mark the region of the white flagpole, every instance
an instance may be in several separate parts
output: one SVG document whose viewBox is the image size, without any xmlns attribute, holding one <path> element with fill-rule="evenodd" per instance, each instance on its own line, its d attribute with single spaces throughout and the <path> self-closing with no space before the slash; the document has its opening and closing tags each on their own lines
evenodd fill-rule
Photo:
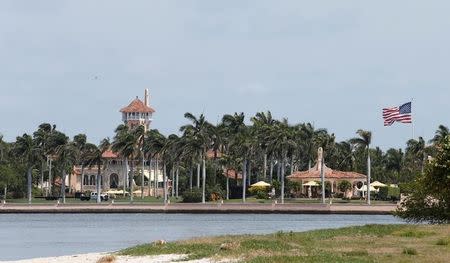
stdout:
<svg viewBox="0 0 450 263">
<path fill-rule="evenodd" d="M 414 98 L 411 98 L 411 116 L 412 132 L 412 139 L 415 139 L 415 130 L 414 125 L 415 119 L 413 119 L 413 112 L 412 107 Z"/>
</svg>

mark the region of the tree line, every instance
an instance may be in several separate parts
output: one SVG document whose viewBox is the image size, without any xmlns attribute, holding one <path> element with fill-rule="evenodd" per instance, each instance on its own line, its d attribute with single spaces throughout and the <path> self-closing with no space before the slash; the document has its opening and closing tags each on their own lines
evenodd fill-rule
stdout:
<svg viewBox="0 0 450 263">
<path fill-rule="evenodd" d="M 178 134 L 163 135 L 157 129 L 145 130 L 144 126 L 130 127 L 124 124 L 119 125 L 112 140 L 105 138 L 98 145 L 88 142 L 86 134 L 79 134 L 71 138 L 60 131 L 53 125 L 46 123 L 41 124 L 34 133 L 18 136 L 14 142 L 6 142 L 0 136 L 0 185 L 5 193 L 10 193 L 15 197 L 26 196 L 30 203 L 33 195 L 48 195 L 59 189 L 64 203 L 66 190 L 64 182 L 68 176 L 69 183 L 75 166 L 80 166 L 81 170 L 91 167 L 97 168 L 97 193 L 100 193 L 100 175 L 108 160 L 102 156 L 107 150 L 111 150 L 119 155 L 125 165 L 129 165 L 130 175 L 123 179 L 130 182 L 123 185 L 123 190 L 133 191 L 133 180 L 140 183 L 142 194 L 144 186 L 144 173 L 139 172 L 146 162 L 154 163 L 154 170 L 162 170 L 164 174 L 164 192 L 163 197 L 166 203 L 169 193 L 167 179 L 171 178 L 173 184 L 172 195 L 196 189 L 201 192 L 203 202 L 207 201 L 211 192 L 228 195 L 233 192 L 245 199 L 248 186 L 256 181 L 263 180 L 280 184 L 280 195 L 282 199 L 289 194 L 285 190 L 285 177 L 294 172 L 311 168 L 317 157 L 317 147 L 323 147 L 325 162 L 330 168 L 345 171 L 354 171 L 365 174 L 370 168 L 372 181 L 377 180 L 387 183 L 402 183 L 411 181 L 423 172 L 428 156 L 434 156 L 439 146 L 449 134 L 448 126 L 440 125 L 432 139 L 428 141 L 421 137 L 407 141 L 405 149 L 389 149 L 385 151 L 371 145 L 372 132 L 358 129 L 355 137 L 345 141 L 337 142 L 334 134 L 324 129 L 317 129 L 310 123 L 290 124 L 287 119 L 276 120 L 270 112 L 260 112 L 250 118 L 248 124 L 243 113 L 225 114 L 217 125 L 213 125 L 203 114 L 198 116 L 188 113 L 184 115 L 187 123 L 180 128 Z M 224 171 L 234 171 L 234 178 L 224 177 Z M 43 186 L 45 182 L 50 182 L 44 193 L 38 186 Z M 59 181 L 60 189 L 55 188 Z M 133 202 L 133 193 L 129 197 Z"/>
</svg>

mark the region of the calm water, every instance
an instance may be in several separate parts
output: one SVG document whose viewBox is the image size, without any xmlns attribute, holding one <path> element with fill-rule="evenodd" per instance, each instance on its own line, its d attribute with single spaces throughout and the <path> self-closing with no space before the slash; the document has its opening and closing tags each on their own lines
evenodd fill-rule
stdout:
<svg viewBox="0 0 450 263">
<path fill-rule="evenodd" d="M 27 214 L 0 214 L 0 260 L 11 260 L 85 253 L 113 251 L 139 244 L 161 239 L 170 241 L 202 236 L 210 236 L 227 234 L 260 233 L 272 233 L 278 231 L 305 231 L 314 229 L 333 228 L 354 225 L 403 223 L 399 220 L 389 215 L 279 215 L 269 214 L 265 215 L 241 214 L 212 215 L 202 214 Z"/>
</svg>

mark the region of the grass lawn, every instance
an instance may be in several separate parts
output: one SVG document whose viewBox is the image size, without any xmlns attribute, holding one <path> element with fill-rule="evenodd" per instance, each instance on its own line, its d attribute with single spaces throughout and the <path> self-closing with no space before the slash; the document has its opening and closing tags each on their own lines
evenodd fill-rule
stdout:
<svg viewBox="0 0 450 263">
<path fill-rule="evenodd" d="M 189 254 L 188 259 L 212 258 L 217 259 L 236 259 L 240 262 L 384 262 L 450 262 L 450 225 L 368 225 L 364 226 L 294 233 L 290 232 L 286 233 L 280 232 L 268 235 L 255 235 L 225 236 L 209 238 L 202 238 L 163 244 L 149 244 L 137 246 L 120 251 L 119 254 L 136 256 L 168 254 Z"/>
</svg>

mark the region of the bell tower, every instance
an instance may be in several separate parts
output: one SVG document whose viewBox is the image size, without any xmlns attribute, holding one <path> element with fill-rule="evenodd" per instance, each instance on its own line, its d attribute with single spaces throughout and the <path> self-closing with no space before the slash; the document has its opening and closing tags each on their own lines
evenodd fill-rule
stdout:
<svg viewBox="0 0 450 263">
<path fill-rule="evenodd" d="M 149 106 L 149 94 L 148 89 L 145 89 L 144 97 L 144 101 L 140 100 L 138 96 L 126 107 L 122 108 L 120 111 L 122 114 L 122 121 L 132 129 L 142 124 L 145 128 L 145 130 L 148 130 L 153 119 L 153 114 L 155 110 Z"/>
</svg>

